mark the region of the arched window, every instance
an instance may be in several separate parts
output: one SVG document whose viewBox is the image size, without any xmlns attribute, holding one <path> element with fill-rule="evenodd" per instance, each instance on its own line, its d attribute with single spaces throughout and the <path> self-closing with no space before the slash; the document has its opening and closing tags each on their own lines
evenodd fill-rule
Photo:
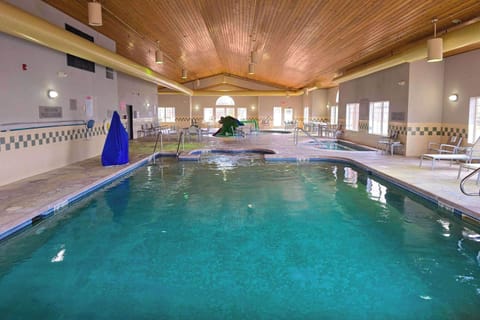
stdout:
<svg viewBox="0 0 480 320">
<path fill-rule="evenodd" d="M 235 103 L 232 97 L 228 96 L 220 96 L 216 101 L 216 105 L 219 106 L 234 106 L 235 104 Z"/>
</svg>

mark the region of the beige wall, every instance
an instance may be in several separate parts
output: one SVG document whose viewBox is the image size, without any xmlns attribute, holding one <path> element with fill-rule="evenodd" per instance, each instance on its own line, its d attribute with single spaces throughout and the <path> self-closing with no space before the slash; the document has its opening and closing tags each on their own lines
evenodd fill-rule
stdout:
<svg viewBox="0 0 480 320">
<path fill-rule="evenodd" d="M 377 147 L 377 141 L 382 138 L 381 136 L 368 134 L 369 106 L 370 102 L 379 101 L 389 101 L 390 121 L 389 128 L 389 132 L 397 129 L 400 133 L 400 141 L 406 142 L 406 124 L 408 109 L 408 94 L 409 64 L 404 64 L 363 77 L 339 84 L 339 115 L 340 123 L 344 124 L 347 103 L 360 103 L 360 109 L 359 116 L 360 120 L 359 131 L 345 131 L 344 138 L 362 144 L 374 147 Z M 332 91 L 329 96 L 329 103 L 334 103 L 335 99 Z"/>
<path fill-rule="evenodd" d="M 0 123 L 0 186 L 36 174 L 47 171 L 95 156 L 101 153 L 105 136 L 102 126 L 118 108 L 117 74 L 114 72 L 114 79 L 107 79 L 105 66 L 95 65 L 95 73 L 66 66 L 66 54 L 45 47 L 0 33 L 0 62 L 1 66 L 0 87 L 0 99 L 2 103 L 2 113 Z M 9 2 L 53 23 L 62 27 L 67 23 L 94 37 L 95 43 L 115 52 L 115 43 L 93 29 L 78 22 L 40 1 L 18 0 Z M 60 107 L 62 111 L 61 116 L 53 118 L 40 118 L 39 106 Z M 96 122 L 89 139 L 85 139 L 85 127 L 84 122 L 91 119 Z M 55 89 L 60 95 L 55 99 L 49 99 L 46 94 L 48 89 Z M 93 113 L 90 117 L 86 112 L 85 103 L 93 100 Z M 26 71 L 21 67 L 26 64 Z"/>
<path fill-rule="evenodd" d="M 24 130 L 0 132 L 0 162 L 2 165 L 0 171 L 0 185 L 3 185 L 54 169 L 62 167 L 81 160 L 90 158 L 99 155 L 102 151 L 105 138 L 105 132 L 102 124 L 98 123 L 94 128 L 87 133 L 84 125 L 75 126 L 53 127 Z"/>
<path fill-rule="evenodd" d="M 258 110 L 259 123 L 261 127 L 266 128 L 274 128 L 273 123 L 273 107 L 278 106 L 284 108 L 292 108 L 294 115 L 294 119 L 298 121 L 303 121 L 303 100 L 302 96 L 294 96 L 290 97 L 284 96 L 278 97 L 258 97 L 258 101 L 259 105 Z M 282 121 L 282 125 L 276 128 L 284 128 Z"/>
</svg>

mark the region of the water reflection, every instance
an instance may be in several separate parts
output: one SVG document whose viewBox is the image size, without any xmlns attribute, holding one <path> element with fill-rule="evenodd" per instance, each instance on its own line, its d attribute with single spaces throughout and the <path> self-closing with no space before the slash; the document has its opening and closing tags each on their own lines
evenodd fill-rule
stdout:
<svg viewBox="0 0 480 320">
<path fill-rule="evenodd" d="M 105 194 L 105 199 L 107 203 L 113 214 L 113 221 L 120 222 L 124 214 L 128 207 L 129 199 L 131 197 L 125 196 L 130 193 L 130 179 L 125 179 L 119 183 L 116 187 L 108 190 Z"/>
</svg>

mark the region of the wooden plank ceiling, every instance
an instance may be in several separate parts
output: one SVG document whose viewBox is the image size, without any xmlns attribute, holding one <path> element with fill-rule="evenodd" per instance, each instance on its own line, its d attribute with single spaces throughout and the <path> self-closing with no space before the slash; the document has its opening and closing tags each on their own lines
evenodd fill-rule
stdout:
<svg viewBox="0 0 480 320">
<path fill-rule="evenodd" d="M 432 17 L 438 18 L 437 29 L 438 34 L 480 18 L 480 0 L 243 0 L 100 0 L 103 8 L 103 26 L 94 28 L 117 43 L 117 53 L 150 68 L 171 79 L 182 83 L 223 73 L 251 79 L 288 89 L 299 89 L 316 85 L 324 87 L 334 86 L 334 76 L 387 56 L 419 41 L 424 41 L 433 35 Z M 88 0 L 43 0 L 47 3 L 83 23 L 88 24 L 87 9 Z M 254 75 L 247 74 L 252 51 L 256 52 L 258 57 Z M 165 63 L 158 65 L 153 62 L 157 46 L 165 53 Z M 188 70 L 188 79 L 181 79 L 181 68 Z"/>
</svg>

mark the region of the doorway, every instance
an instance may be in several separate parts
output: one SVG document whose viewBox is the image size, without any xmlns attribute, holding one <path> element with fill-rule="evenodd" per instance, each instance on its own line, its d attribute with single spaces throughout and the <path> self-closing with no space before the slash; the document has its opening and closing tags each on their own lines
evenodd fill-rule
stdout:
<svg viewBox="0 0 480 320">
<path fill-rule="evenodd" d="M 132 141 L 134 137 L 133 132 L 133 106 L 131 105 L 126 105 L 127 115 L 127 129 L 130 141 L 131 139 Z"/>
</svg>

